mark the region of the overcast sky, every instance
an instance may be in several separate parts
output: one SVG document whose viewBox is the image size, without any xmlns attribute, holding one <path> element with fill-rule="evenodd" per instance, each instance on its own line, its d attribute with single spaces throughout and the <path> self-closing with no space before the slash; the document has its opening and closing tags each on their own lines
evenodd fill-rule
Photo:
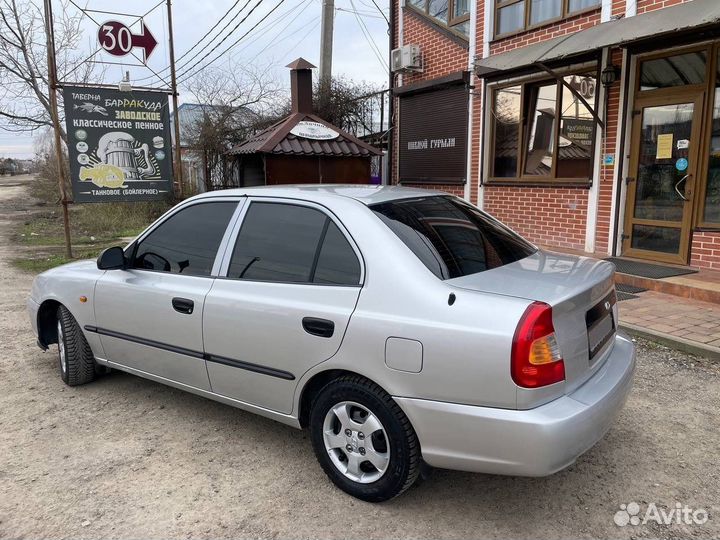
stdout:
<svg viewBox="0 0 720 540">
<path fill-rule="evenodd" d="M 181 81 L 186 70 L 191 74 L 213 60 L 212 65 L 227 69 L 228 65 L 247 63 L 262 68 L 269 67 L 279 83 L 289 86 L 289 75 L 284 66 L 300 56 L 319 66 L 321 0 L 204 0 L 173 0 L 173 19 L 175 39 L 175 54 Z M 333 63 L 333 74 L 387 86 L 387 52 L 388 46 L 387 23 L 371 0 L 335 0 L 335 29 Z M 149 65 L 161 76 L 168 76 L 168 62 L 166 12 L 163 5 L 146 17 L 146 24 L 160 43 L 149 59 Z M 33 157 L 33 137 L 8 133 L 0 129 L 0 157 Z M 77 4 L 99 10 L 121 11 L 141 15 L 157 2 L 130 0 L 119 3 L 115 0 L 86 0 Z M 119 81 L 126 70 L 131 70 L 131 79 L 142 85 L 157 85 L 158 79 L 146 68 L 123 65 L 112 65 L 107 67 L 106 82 L 113 83 Z M 96 43 L 97 25 L 87 18 L 83 26 L 88 56 Z M 89 14 L 99 23 L 114 19 L 130 24 L 133 19 L 94 13 Z M 186 54 L 218 21 L 232 7 L 230 13 L 200 45 Z M 219 43 L 254 7 L 258 6 L 223 43 Z M 180 86 L 180 101 L 194 101 Z M 387 13 L 388 0 L 376 0 L 377 4 Z M 257 27 L 237 44 L 232 45 L 257 23 Z M 102 52 L 96 59 L 118 60 Z M 54 0 L 56 17 L 61 2 Z M 195 66 L 214 47 L 214 51 L 204 60 Z M 140 29 L 137 25 L 133 27 L 134 34 Z M 131 62 L 131 57 L 125 57 L 124 61 Z M 279 3 L 276 10 L 267 15 Z M 220 32 L 229 21 L 229 26 Z"/>
</svg>

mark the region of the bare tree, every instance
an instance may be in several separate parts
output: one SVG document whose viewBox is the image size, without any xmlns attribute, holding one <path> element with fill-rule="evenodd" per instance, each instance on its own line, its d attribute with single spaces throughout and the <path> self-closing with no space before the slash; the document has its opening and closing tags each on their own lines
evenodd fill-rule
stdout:
<svg viewBox="0 0 720 540">
<path fill-rule="evenodd" d="M 272 108 L 280 88 L 268 71 L 249 66 L 235 65 L 228 69 L 205 68 L 185 85 L 197 103 L 180 112 L 181 140 L 203 163 L 206 190 L 230 187 L 232 183 L 231 172 L 228 168 L 226 153 L 234 145 L 244 140 L 258 129 Z"/>
<path fill-rule="evenodd" d="M 16 132 L 29 132 L 52 125 L 49 99 L 46 33 L 42 3 L 37 0 L 0 0 L 0 129 Z M 62 0 L 55 14 L 54 28 L 55 32 L 56 58 L 59 76 L 72 73 L 73 79 L 78 82 L 96 81 L 102 78 L 96 71 L 95 64 L 85 63 L 79 47 L 82 37 L 81 25 L 82 13 L 71 8 L 68 0 Z M 66 141 L 65 131 L 61 126 L 61 137 Z"/>
<path fill-rule="evenodd" d="M 34 150 L 37 176 L 31 185 L 31 192 L 34 197 L 46 203 L 56 204 L 60 202 L 60 197 L 58 191 L 58 180 L 61 176 L 55 150 L 53 133 L 50 128 L 43 128 L 37 132 L 34 138 Z M 63 166 L 66 172 L 62 177 L 65 184 L 66 193 L 71 193 L 71 187 L 69 181 L 69 162 L 66 148 L 62 148 Z"/>
<path fill-rule="evenodd" d="M 378 102 L 382 99 L 382 88 L 366 82 L 360 82 L 341 77 L 333 77 L 329 84 L 321 84 L 319 80 L 314 83 L 313 92 L 313 112 L 322 119 L 340 128 L 358 136 L 372 131 L 373 116 L 377 115 Z M 291 106 L 289 99 L 285 99 L 268 118 L 268 122 L 276 121 L 290 114 Z"/>
<path fill-rule="evenodd" d="M 367 107 L 369 98 L 379 93 L 382 89 L 369 83 L 355 81 L 342 77 L 333 77 L 329 85 L 322 85 L 319 81 L 315 84 L 313 100 L 313 106 L 315 114 L 330 123 L 350 132 L 354 132 L 368 115 Z"/>
</svg>

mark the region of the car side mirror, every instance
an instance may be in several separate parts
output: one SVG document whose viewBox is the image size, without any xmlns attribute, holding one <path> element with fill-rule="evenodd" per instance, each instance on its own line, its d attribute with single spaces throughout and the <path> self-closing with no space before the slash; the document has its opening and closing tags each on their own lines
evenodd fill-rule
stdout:
<svg viewBox="0 0 720 540">
<path fill-rule="evenodd" d="M 124 252 L 122 248 L 117 246 L 113 246 L 102 251 L 97 260 L 97 267 L 101 270 L 105 270 L 126 269 L 126 260 Z"/>
</svg>

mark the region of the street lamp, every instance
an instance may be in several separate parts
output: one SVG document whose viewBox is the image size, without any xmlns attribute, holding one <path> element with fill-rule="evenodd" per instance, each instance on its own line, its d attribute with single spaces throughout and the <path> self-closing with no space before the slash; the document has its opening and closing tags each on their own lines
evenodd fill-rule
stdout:
<svg viewBox="0 0 720 540">
<path fill-rule="evenodd" d="M 619 73 L 619 67 L 612 65 L 608 65 L 602 70 L 601 75 L 601 82 L 606 89 L 613 84 L 617 80 Z"/>
</svg>

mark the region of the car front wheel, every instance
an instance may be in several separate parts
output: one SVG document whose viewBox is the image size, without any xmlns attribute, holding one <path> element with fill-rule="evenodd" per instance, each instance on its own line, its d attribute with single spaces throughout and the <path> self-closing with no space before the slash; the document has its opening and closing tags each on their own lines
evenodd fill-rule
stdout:
<svg viewBox="0 0 720 540">
<path fill-rule="evenodd" d="M 93 354 L 87 341 L 79 325 L 73 316 L 64 306 L 59 306 L 57 313 L 57 330 L 59 361 L 62 381 L 71 386 L 85 384 L 95 379 L 96 373 L 96 366 Z"/>
<path fill-rule="evenodd" d="M 354 497 L 371 502 L 380 502 L 393 498 L 408 489 L 417 479 L 420 472 L 421 458 L 419 442 L 410 422 L 392 398 L 377 385 L 359 376 L 346 376 L 328 383 L 320 392 L 313 403 L 310 415 L 310 429 L 314 451 L 324 471 L 337 486 Z"/>
</svg>

